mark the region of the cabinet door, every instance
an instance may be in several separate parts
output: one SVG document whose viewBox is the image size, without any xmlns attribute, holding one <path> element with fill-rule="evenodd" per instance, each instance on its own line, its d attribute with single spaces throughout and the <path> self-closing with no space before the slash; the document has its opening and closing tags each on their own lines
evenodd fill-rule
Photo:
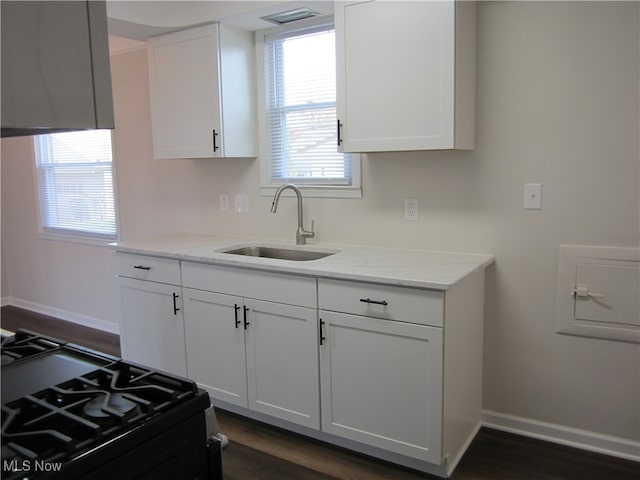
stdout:
<svg viewBox="0 0 640 480">
<path fill-rule="evenodd" d="M 313 309 L 261 301 L 245 299 L 250 323 L 246 332 L 247 356 L 247 369 L 249 392 L 249 408 L 272 416 L 319 430 L 319 398 L 317 334 L 317 310 Z"/>
<path fill-rule="evenodd" d="M 322 405 L 322 431 L 411 457 L 437 464 L 441 464 L 442 412 L 442 373 L 443 363 L 442 328 L 432 327 L 324 311 L 319 311 L 323 339 L 320 354 Z"/>
<path fill-rule="evenodd" d="M 454 148 L 455 3 L 451 1 L 427 2 L 396 2 L 374 1 L 346 5 L 339 1 L 336 7 L 337 83 L 337 111 L 341 123 L 342 151 L 347 152 L 421 150 Z"/>
<path fill-rule="evenodd" d="M 126 278 L 119 278 L 119 286 L 122 304 L 121 335 L 122 358 L 138 363 L 182 376 L 186 376 L 186 360 L 184 334 L 184 323 L 180 287 Z"/>
<path fill-rule="evenodd" d="M 219 156 L 219 152 L 214 152 L 214 130 L 218 135 L 215 142 L 219 146 L 221 128 L 218 47 L 218 25 L 210 25 L 152 38 L 149 42 L 148 50 L 154 158 L 207 158 Z"/>
<path fill-rule="evenodd" d="M 242 298 L 232 296 L 184 288 L 185 328 L 187 359 L 187 369 L 189 377 L 195 380 L 205 388 L 213 398 L 244 407 L 248 407 L 247 398 L 246 363 L 245 356 L 245 330 Z"/>
</svg>

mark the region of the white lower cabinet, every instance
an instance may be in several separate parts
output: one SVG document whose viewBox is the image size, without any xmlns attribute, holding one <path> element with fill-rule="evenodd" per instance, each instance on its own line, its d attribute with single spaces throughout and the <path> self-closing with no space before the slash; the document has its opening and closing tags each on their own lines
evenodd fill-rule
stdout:
<svg viewBox="0 0 640 480">
<path fill-rule="evenodd" d="M 322 431 L 413 458 L 440 464 L 442 429 L 442 328 L 325 311 L 320 310 L 322 341 L 320 354 L 322 405 Z"/>
<path fill-rule="evenodd" d="M 480 426 L 484 289 L 484 271 L 478 270 L 447 291 L 313 277 L 117 253 L 118 271 L 123 308 L 121 335 L 124 358 L 193 378 L 209 392 L 216 406 L 376 457 L 440 476 L 449 476 Z"/>
<path fill-rule="evenodd" d="M 123 277 L 118 279 L 122 305 L 121 326 L 121 343 L 122 357 L 127 360 L 182 376 L 186 376 L 186 364 L 184 334 L 184 323 L 181 298 L 181 288 L 177 286 Z"/>
<path fill-rule="evenodd" d="M 310 428 L 319 429 L 320 421 L 317 344 L 318 340 L 317 308 L 272 302 L 243 296 L 246 291 L 256 295 L 274 286 L 291 284 L 293 291 L 289 290 L 292 304 L 307 296 L 295 296 L 296 289 L 311 290 L 315 296 L 315 279 L 276 274 L 183 263 L 184 284 L 194 288 L 184 288 L 185 324 L 188 375 L 207 389 L 213 398 Z M 213 287 L 221 289 L 224 293 L 200 290 Z M 265 282 L 264 289 L 260 289 L 260 282 Z M 235 291 L 238 295 L 228 294 Z"/>
<path fill-rule="evenodd" d="M 187 366 L 190 377 L 196 380 L 206 388 L 212 397 L 243 407 L 248 407 L 245 344 L 245 330 L 242 311 L 243 303 L 242 298 L 209 292 L 185 288 L 183 292 L 186 319 L 185 326 L 185 335 L 187 348 Z"/>
<path fill-rule="evenodd" d="M 247 378 L 250 409 L 295 423 L 317 429 L 320 421 L 317 342 L 317 311 L 314 309 L 247 299 L 244 304 L 248 309 L 249 324 L 246 334 L 247 364 Z"/>
</svg>

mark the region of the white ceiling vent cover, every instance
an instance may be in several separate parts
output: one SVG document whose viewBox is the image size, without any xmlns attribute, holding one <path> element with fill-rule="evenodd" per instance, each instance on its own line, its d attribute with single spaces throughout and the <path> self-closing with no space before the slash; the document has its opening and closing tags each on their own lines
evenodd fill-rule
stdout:
<svg viewBox="0 0 640 480">
<path fill-rule="evenodd" d="M 306 7 L 302 7 L 261 17 L 259 17 L 263 20 L 280 25 L 286 24 L 291 22 L 314 17 L 316 16 L 320 16 L 321 14 L 317 12 Z"/>
</svg>

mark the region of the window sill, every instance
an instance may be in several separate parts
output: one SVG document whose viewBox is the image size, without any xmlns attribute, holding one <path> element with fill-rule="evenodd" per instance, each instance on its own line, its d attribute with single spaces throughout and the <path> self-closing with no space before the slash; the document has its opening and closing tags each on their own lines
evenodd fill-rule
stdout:
<svg viewBox="0 0 640 480">
<path fill-rule="evenodd" d="M 362 198 L 362 188 L 359 186 L 355 187 L 351 186 L 325 186 L 313 185 L 295 184 L 301 190 L 303 197 L 312 198 Z M 264 185 L 260 187 L 260 195 L 263 196 L 273 197 L 280 185 Z M 288 190 L 282 193 L 286 196 L 294 196 L 293 192 Z"/>
<path fill-rule="evenodd" d="M 44 240 L 47 240 L 88 245 L 93 246 L 106 247 L 111 243 L 116 242 L 117 238 L 102 238 L 78 235 L 63 234 L 48 232 L 39 232 L 38 237 Z"/>
</svg>

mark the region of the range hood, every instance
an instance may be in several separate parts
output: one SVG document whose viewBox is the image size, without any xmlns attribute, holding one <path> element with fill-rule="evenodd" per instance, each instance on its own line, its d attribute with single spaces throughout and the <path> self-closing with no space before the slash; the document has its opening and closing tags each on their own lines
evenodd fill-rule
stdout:
<svg viewBox="0 0 640 480">
<path fill-rule="evenodd" d="M 105 1 L 13 1 L 3 0 L 0 4 L 1 28 L 1 117 L 2 137 L 39 134 L 52 132 L 91 129 L 114 128 L 114 121 L 109 58 L 106 6 Z"/>
</svg>

